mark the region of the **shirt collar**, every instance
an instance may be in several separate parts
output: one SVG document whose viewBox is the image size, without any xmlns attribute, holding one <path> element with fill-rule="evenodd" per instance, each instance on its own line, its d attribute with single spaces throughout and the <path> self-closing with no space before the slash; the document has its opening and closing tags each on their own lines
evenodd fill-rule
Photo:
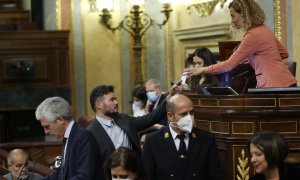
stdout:
<svg viewBox="0 0 300 180">
<path fill-rule="evenodd" d="M 65 138 L 69 138 L 72 127 L 74 123 L 73 119 L 68 125 L 68 126 L 64 135 Z"/>
<path fill-rule="evenodd" d="M 175 140 L 178 134 L 178 133 L 173 130 L 170 124 L 169 125 L 170 133 L 171 133 L 173 140 Z M 183 134 L 188 138 L 188 133 Z"/>
<path fill-rule="evenodd" d="M 96 118 L 100 124 L 110 127 L 114 122 L 112 118 L 111 120 L 96 116 Z"/>
</svg>

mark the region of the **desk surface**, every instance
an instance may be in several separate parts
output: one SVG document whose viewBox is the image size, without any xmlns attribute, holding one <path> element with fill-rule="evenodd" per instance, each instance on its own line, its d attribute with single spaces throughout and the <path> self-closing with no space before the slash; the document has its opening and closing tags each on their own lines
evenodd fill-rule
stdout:
<svg viewBox="0 0 300 180">
<path fill-rule="evenodd" d="M 251 93 L 261 93 L 266 94 L 264 93 L 275 94 L 273 93 L 278 94 L 295 93 L 295 94 L 299 93 L 300 95 L 300 87 L 287 87 L 285 88 L 248 88 L 248 92 Z"/>
</svg>

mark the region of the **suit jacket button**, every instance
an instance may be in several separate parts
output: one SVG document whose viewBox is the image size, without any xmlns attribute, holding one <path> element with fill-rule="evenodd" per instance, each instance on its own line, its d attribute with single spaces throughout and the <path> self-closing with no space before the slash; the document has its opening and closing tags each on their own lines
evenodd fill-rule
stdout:
<svg viewBox="0 0 300 180">
<path fill-rule="evenodd" d="M 191 175 L 195 177 L 197 175 L 194 173 Z"/>
<path fill-rule="evenodd" d="M 172 174 L 169 176 L 173 177 L 175 175 Z"/>
</svg>

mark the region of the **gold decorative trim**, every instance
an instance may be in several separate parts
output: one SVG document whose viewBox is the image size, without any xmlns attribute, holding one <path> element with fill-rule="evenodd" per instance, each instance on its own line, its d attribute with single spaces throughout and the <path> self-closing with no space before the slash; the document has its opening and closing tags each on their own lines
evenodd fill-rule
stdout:
<svg viewBox="0 0 300 180">
<path fill-rule="evenodd" d="M 300 107 L 300 98 L 294 98 L 296 97 L 292 98 L 279 98 L 279 107 Z M 299 100 L 299 104 L 294 104 L 282 105 L 282 101 L 287 101 L 285 100 Z M 290 101 L 288 102 L 291 103 Z"/>
<path fill-rule="evenodd" d="M 249 158 L 245 157 L 245 151 L 243 148 L 241 151 L 241 157 L 238 157 L 238 163 L 237 167 L 238 173 L 236 176 L 238 180 L 249 180 L 249 171 L 250 167 L 248 165 L 248 159 Z"/>
<path fill-rule="evenodd" d="M 170 89 L 171 81 L 172 76 L 171 71 L 173 68 L 171 65 L 170 54 L 170 48 L 169 44 L 170 38 L 170 28 L 169 23 L 168 21 L 165 25 L 164 31 L 165 33 L 165 51 L 166 67 L 166 88 L 169 89 Z"/>
<path fill-rule="evenodd" d="M 259 128 L 261 128 L 257 131 L 262 131 L 262 125 L 265 124 L 281 124 L 285 123 L 285 124 L 289 123 L 293 123 L 296 124 L 291 126 L 295 127 L 294 131 L 281 131 L 275 130 L 281 133 L 288 134 L 292 134 L 297 133 L 298 125 L 297 121 L 283 121 L 281 122 L 260 122 L 259 124 Z"/>
<path fill-rule="evenodd" d="M 247 107 L 251 108 L 254 107 L 258 108 L 269 107 L 276 107 L 276 98 L 234 98 L 230 99 L 224 98 L 226 99 L 218 99 L 214 101 L 216 101 L 216 105 L 205 105 L 201 103 L 201 100 L 200 103 L 200 107 L 214 107 L 218 106 L 216 107 L 226 108 L 239 107 L 243 107 L 243 108 Z M 247 105 L 243 106 L 221 106 L 221 101 L 242 101 L 244 102 L 248 100 L 272 100 L 274 101 L 273 105 L 265 106 L 245 106 Z"/>
<path fill-rule="evenodd" d="M 61 30 L 62 29 L 62 25 L 61 10 L 61 0 L 56 0 L 56 26 L 57 30 Z"/>
<path fill-rule="evenodd" d="M 280 8 L 281 10 L 281 5 L 280 0 L 273 0 L 274 12 L 274 29 L 276 38 L 280 41 L 281 41 L 282 37 L 282 29 L 281 25 L 282 27 L 281 20 L 282 20 L 281 17 L 281 13 Z"/>
<path fill-rule="evenodd" d="M 239 162 L 239 156 L 236 154 L 235 153 L 236 148 L 238 152 L 238 149 L 242 149 L 241 151 L 242 159 L 240 159 L 244 161 L 241 161 L 245 163 L 246 160 L 244 159 L 247 159 L 247 163 L 248 161 L 248 158 L 245 158 L 246 157 L 245 154 L 245 149 L 248 149 L 248 146 L 246 145 L 232 145 L 232 154 L 233 160 L 232 164 L 233 172 L 232 171 L 234 180 L 238 179 L 239 180 L 238 178 L 239 172 L 237 172 L 237 169 L 239 165 L 242 165 L 238 162 L 236 162 L 236 160 L 237 158 Z M 247 174 L 245 170 L 247 170 L 249 166 L 248 166 L 248 162 L 247 164 L 246 166 L 245 166 L 243 171 L 240 171 L 244 174 L 243 175 Z M 243 180 L 249 180 L 247 179 L 240 179 Z M 249 176 L 249 172 L 248 170 L 248 174 Z M 244 176 L 247 177 L 247 176 L 248 175 Z M 244 157 L 243 155 L 244 152 Z M 243 165 L 245 165 L 244 163 Z"/>
<path fill-rule="evenodd" d="M 230 134 L 229 130 L 229 126 L 230 126 L 229 122 L 217 121 L 211 121 L 209 122 L 210 130 L 212 133 L 225 134 L 227 135 Z M 225 131 L 221 132 L 222 131 L 214 131 L 213 128 L 212 124 L 214 123 L 219 124 L 223 123 L 221 124 L 225 124 L 225 126 L 227 127 L 227 131 L 225 128 Z"/>
<path fill-rule="evenodd" d="M 203 17 L 205 17 L 211 15 L 214 11 L 217 5 L 217 4 L 221 3 L 221 8 L 223 8 L 225 3 L 228 0 L 214 0 L 210 1 L 201 3 L 194 4 L 187 6 L 186 11 L 187 9 L 188 14 L 191 14 L 191 9 L 193 8 L 198 16 Z"/>
<path fill-rule="evenodd" d="M 232 134 L 240 135 L 244 134 L 242 135 L 252 135 L 254 132 L 254 122 L 232 122 L 231 126 L 232 132 Z M 234 130 L 234 124 L 250 124 L 249 127 L 251 124 L 252 128 L 252 131 L 248 133 L 236 133 Z"/>
</svg>

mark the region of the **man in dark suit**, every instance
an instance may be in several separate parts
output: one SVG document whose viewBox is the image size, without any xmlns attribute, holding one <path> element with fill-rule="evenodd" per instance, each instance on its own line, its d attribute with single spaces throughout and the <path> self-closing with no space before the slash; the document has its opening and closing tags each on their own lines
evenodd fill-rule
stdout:
<svg viewBox="0 0 300 180">
<path fill-rule="evenodd" d="M 43 128 L 44 128 L 45 134 L 54 135 L 60 138 L 64 138 L 62 150 L 62 160 L 60 168 L 55 172 L 45 177 L 45 179 L 54 180 L 77 179 L 96 180 L 104 179 L 103 169 L 101 161 L 100 152 L 97 145 L 95 140 L 91 133 L 82 127 L 76 122 L 72 119 L 70 106 L 68 102 L 63 99 L 59 97 L 53 97 L 45 99 L 37 108 L 36 111 L 36 117 L 40 122 Z"/>
<path fill-rule="evenodd" d="M 113 86 L 102 85 L 97 87 L 93 89 L 90 96 L 90 100 L 91 106 L 95 113 L 96 117 L 93 121 L 87 128 L 94 136 L 97 142 L 101 152 L 101 156 L 104 158 L 103 161 L 113 152 L 120 146 L 127 147 L 133 150 L 139 154 L 141 154 L 140 142 L 139 141 L 138 132 L 148 128 L 153 125 L 164 116 L 165 116 L 166 112 L 165 108 L 166 102 L 162 102 L 162 104 L 151 113 L 144 116 L 137 117 L 133 117 L 123 114 L 119 113 L 118 108 L 118 102 L 115 96 Z M 176 83 L 171 89 L 169 94 L 167 98 L 173 96 L 178 90 Z"/>
<path fill-rule="evenodd" d="M 187 97 L 183 95 L 176 95 L 171 97 L 167 104 L 167 114 L 169 125 L 160 130 L 148 135 L 145 142 L 142 157 L 144 163 L 145 169 L 151 180 L 193 180 L 191 179 L 200 180 L 204 179 L 207 180 L 221 180 L 222 176 L 220 162 L 214 136 L 209 132 L 193 127 L 194 115 L 194 110 L 192 101 Z"/>
<path fill-rule="evenodd" d="M 149 107 L 149 112 L 151 112 L 155 109 L 163 102 L 166 97 L 166 95 L 162 93 L 161 84 L 157 79 L 149 79 L 145 84 L 145 88 L 147 93 L 148 103 L 150 104 Z M 159 120 L 158 124 L 164 125 L 165 127 L 167 124 L 167 119 L 165 115 L 163 118 Z"/>
</svg>

